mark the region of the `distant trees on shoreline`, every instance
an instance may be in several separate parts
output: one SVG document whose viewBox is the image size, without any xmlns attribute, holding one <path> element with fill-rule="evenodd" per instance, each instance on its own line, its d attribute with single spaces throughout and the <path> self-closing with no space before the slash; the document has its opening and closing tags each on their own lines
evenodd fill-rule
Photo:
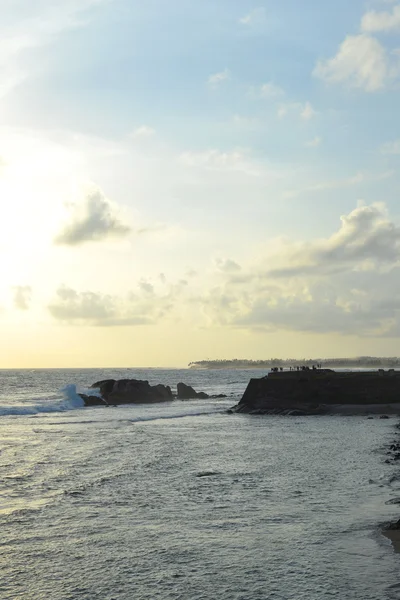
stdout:
<svg viewBox="0 0 400 600">
<path fill-rule="evenodd" d="M 307 366 L 312 367 L 312 365 L 319 364 L 324 368 L 396 368 L 400 367 L 400 357 L 380 357 L 362 356 L 353 358 L 335 358 L 291 359 L 281 359 L 273 358 L 265 360 L 232 359 L 210 360 L 203 360 L 190 362 L 188 366 L 194 369 L 237 369 L 242 368 L 247 369 L 268 369 L 276 367 L 283 368 L 287 368 L 299 366 Z"/>
</svg>

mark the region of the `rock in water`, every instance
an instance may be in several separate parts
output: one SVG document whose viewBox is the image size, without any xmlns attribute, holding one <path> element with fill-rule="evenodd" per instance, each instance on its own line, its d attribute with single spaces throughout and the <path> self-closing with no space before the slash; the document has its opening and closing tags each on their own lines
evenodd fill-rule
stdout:
<svg viewBox="0 0 400 600">
<path fill-rule="evenodd" d="M 117 404 L 125 404 L 156 403 L 174 400 L 170 386 L 159 385 L 151 386 L 148 381 L 144 381 L 132 379 L 126 379 L 118 380 L 110 379 L 97 382 L 90 387 L 100 389 L 101 398 L 97 398 L 98 402 L 96 403 L 95 396 L 86 397 L 82 395 L 86 405 L 90 405 Z"/>
<path fill-rule="evenodd" d="M 207 399 L 210 397 L 206 393 L 202 392 L 196 392 L 192 387 L 185 384 L 181 382 L 177 386 L 177 398 L 182 400 L 197 399 Z"/>
<path fill-rule="evenodd" d="M 104 399 L 97 396 L 83 394 L 79 394 L 79 396 L 83 399 L 85 407 L 86 406 L 95 406 L 102 405 L 107 406 L 108 404 Z"/>
</svg>

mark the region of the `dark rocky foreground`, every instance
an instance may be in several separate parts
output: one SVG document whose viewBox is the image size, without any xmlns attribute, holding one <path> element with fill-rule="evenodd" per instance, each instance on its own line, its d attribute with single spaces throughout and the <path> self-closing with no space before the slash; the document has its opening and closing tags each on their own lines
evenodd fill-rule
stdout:
<svg viewBox="0 0 400 600">
<path fill-rule="evenodd" d="M 270 373 L 267 377 L 256 379 L 251 379 L 243 396 L 238 405 L 232 408 L 230 412 L 253 414 L 274 414 L 313 415 L 335 413 L 351 414 L 374 413 L 386 412 L 400 414 L 400 373 L 393 371 L 356 372 L 344 373 L 336 372 L 326 369 L 306 369 L 308 370 Z"/>
<path fill-rule="evenodd" d="M 96 395 L 80 394 L 86 406 L 91 406 L 106 405 L 113 406 L 127 404 L 144 404 L 165 402 L 169 402 L 175 399 L 182 400 L 199 399 L 218 398 L 225 397 L 224 395 L 210 396 L 203 392 L 196 392 L 192 387 L 182 383 L 178 383 L 177 388 L 177 395 L 175 396 L 170 387 L 160 384 L 152 386 L 147 381 L 132 379 L 124 379 L 120 380 L 110 379 L 95 382 L 90 388 L 100 391 L 100 396 Z"/>
</svg>

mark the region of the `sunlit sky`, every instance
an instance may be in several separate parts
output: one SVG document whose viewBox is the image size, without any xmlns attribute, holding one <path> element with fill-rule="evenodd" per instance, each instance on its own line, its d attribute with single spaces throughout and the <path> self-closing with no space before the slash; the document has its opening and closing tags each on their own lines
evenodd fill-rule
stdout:
<svg viewBox="0 0 400 600">
<path fill-rule="evenodd" d="M 396 0 L 268 0 L 264 3 L 239 0 L 2 0 L 0 7 L 0 319 L 1 328 L 0 367 L 181 366 L 198 359 L 400 355 L 400 3 Z"/>
</svg>

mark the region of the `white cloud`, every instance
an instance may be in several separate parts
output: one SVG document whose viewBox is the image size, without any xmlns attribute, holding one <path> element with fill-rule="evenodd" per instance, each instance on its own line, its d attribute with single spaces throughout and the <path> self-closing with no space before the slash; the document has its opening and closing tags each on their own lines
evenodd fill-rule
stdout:
<svg viewBox="0 0 400 600">
<path fill-rule="evenodd" d="M 384 144 L 380 147 L 380 152 L 383 154 L 396 155 L 400 155 L 400 139 L 394 141 L 388 142 Z"/>
<path fill-rule="evenodd" d="M 260 120 L 256 117 L 251 117 L 238 114 L 235 114 L 232 119 L 234 125 L 245 129 L 253 129 L 257 128 L 257 130 L 260 126 Z"/>
<path fill-rule="evenodd" d="M 329 238 L 317 240 L 312 243 L 296 244 L 287 244 L 286 249 L 281 258 L 286 265 L 269 271 L 275 276 L 293 276 L 304 273 L 317 275 L 322 272 L 326 273 L 344 270 L 365 269 L 373 270 L 387 264 L 400 264 L 400 227 L 389 220 L 385 205 L 376 203 L 369 206 L 361 204 L 349 214 L 341 217 L 341 228 Z"/>
<path fill-rule="evenodd" d="M 320 146 L 322 142 L 322 138 L 318 136 L 316 136 L 316 137 L 309 141 L 305 143 L 305 146 L 309 148 L 315 148 Z"/>
<path fill-rule="evenodd" d="M 240 150 L 236 150 L 225 152 L 215 149 L 211 149 L 203 152 L 186 152 L 181 155 L 180 160 L 185 166 L 201 168 L 214 171 L 237 171 L 245 173 L 248 175 L 259 175 L 259 168 L 252 159 L 248 156 L 246 152 Z"/>
<path fill-rule="evenodd" d="M 154 324 L 169 314 L 173 310 L 177 296 L 181 298 L 186 284 L 182 282 L 166 285 L 164 280 L 161 291 L 156 291 L 154 285 L 148 281 L 142 280 L 138 285 L 136 290 L 123 297 L 89 291 L 79 292 L 68 286 L 61 286 L 56 292 L 55 298 L 48 306 L 48 310 L 54 319 L 73 325 L 83 325 L 99 327 L 112 327 L 150 325 Z"/>
<path fill-rule="evenodd" d="M 101 241 L 110 238 L 122 237 L 126 235 L 131 231 L 130 227 L 119 219 L 116 206 L 107 199 L 100 189 L 93 189 L 86 196 L 82 204 L 72 206 L 72 219 L 62 229 L 55 240 L 56 244 L 73 246 L 88 242 L 92 242 Z"/>
<path fill-rule="evenodd" d="M 313 108 L 310 102 L 306 102 L 306 103 L 301 111 L 300 115 L 302 119 L 307 121 L 312 119 L 316 114 L 316 112 Z"/>
<path fill-rule="evenodd" d="M 155 129 L 145 125 L 143 125 L 135 129 L 132 133 L 132 137 L 137 138 L 146 138 L 153 137 L 156 133 Z"/>
<path fill-rule="evenodd" d="M 366 13 L 362 18 L 361 27 L 362 31 L 369 33 L 376 32 L 393 31 L 400 30 L 400 5 L 398 5 L 393 7 L 392 12 L 384 11 L 377 11 L 373 10 Z"/>
<path fill-rule="evenodd" d="M 265 8 L 261 7 L 256 8 L 243 17 L 239 19 L 239 23 L 248 27 L 263 24 L 266 22 L 267 16 Z"/>
<path fill-rule="evenodd" d="M 233 270 L 219 270 L 220 281 L 200 298 L 210 323 L 228 327 L 264 331 L 286 330 L 319 333 L 333 332 L 346 335 L 367 336 L 400 336 L 400 293 L 398 287 L 400 268 L 400 226 L 390 219 L 386 208 L 382 203 L 368 206 L 360 205 L 350 213 L 342 217 L 340 229 L 327 238 L 295 242 L 291 240 L 276 240 L 260 258 L 237 272 Z"/>
<path fill-rule="evenodd" d="M 298 115 L 302 120 L 308 121 L 315 117 L 317 113 L 312 106 L 308 101 L 304 104 L 297 102 L 284 103 L 279 105 L 277 112 L 278 118 L 283 118 L 287 116 L 291 113 Z"/>
<path fill-rule="evenodd" d="M 233 273 L 238 272 L 241 270 L 241 266 L 235 261 L 231 259 L 227 258 L 216 258 L 215 263 L 217 270 L 226 273 Z"/>
<path fill-rule="evenodd" d="M 32 65 L 28 68 L 23 62 L 29 51 L 54 43 L 60 34 L 71 29 L 83 26 L 87 21 L 84 16 L 88 10 L 111 0 L 68 0 L 64 1 L 58 0 L 48 1 L 46 0 L 33 10 L 33 16 L 25 19 L 19 19 L 12 26 L 0 28 L 0 68 L 2 75 L 0 86 L 0 98 L 4 96 L 27 78 L 32 75 Z M 3 17 L 7 17 L 7 6 L 4 13 Z"/>
<path fill-rule="evenodd" d="M 13 299 L 14 307 L 20 310 L 28 310 L 30 305 L 31 300 L 31 296 L 32 290 L 30 286 L 14 286 L 13 289 Z"/>
<path fill-rule="evenodd" d="M 368 92 L 375 92 L 387 86 L 399 73 L 399 61 L 389 56 L 386 50 L 377 39 L 364 34 L 347 37 L 341 45 L 336 56 L 329 60 L 319 61 L 313 74 L 329 83 L 346 83 L 353 87 L 360 88 Z"/>
<path fill-rule="evenodd" d="M 229 69 L 226 68 L 226 69 L 220 72 L 211 75 L 208 79 L 208 84 L 213 87 L 215 87 L 230 79 L 231 75 Z"/>
<path fill-rule="evenodd" d="M 394 171 L 385 171 L 387 172 L 371 173 L 366 174 L 362 172 L 359 172 L 352 176 L 342 179 L 322 181 L 303 188 L 288 190 L 284 193 L 284 198 L 294 198 L 304 193 L 317 192 L 338 189 L 355 186 L 363 183 L 380 181 L 388 179 L 393 176 Z"/>
<path fill-rule="evenodd" d="M 281 87 L 277 85 L 272 82 L 268 82 L 268 83 L 263 84 L 260 89 L 260 93 L 261 97 L 270 99 L 271 98 L 276 98 L 285 95 L 284 91 Z"/>
<path fill-rule="evenodd" d="M 278 109 L 277 114 L 280 119 L 285 117 L 288 113 L 289 109 L 289 106 L 287 105 L 281 105 Z"/>
</svg>

